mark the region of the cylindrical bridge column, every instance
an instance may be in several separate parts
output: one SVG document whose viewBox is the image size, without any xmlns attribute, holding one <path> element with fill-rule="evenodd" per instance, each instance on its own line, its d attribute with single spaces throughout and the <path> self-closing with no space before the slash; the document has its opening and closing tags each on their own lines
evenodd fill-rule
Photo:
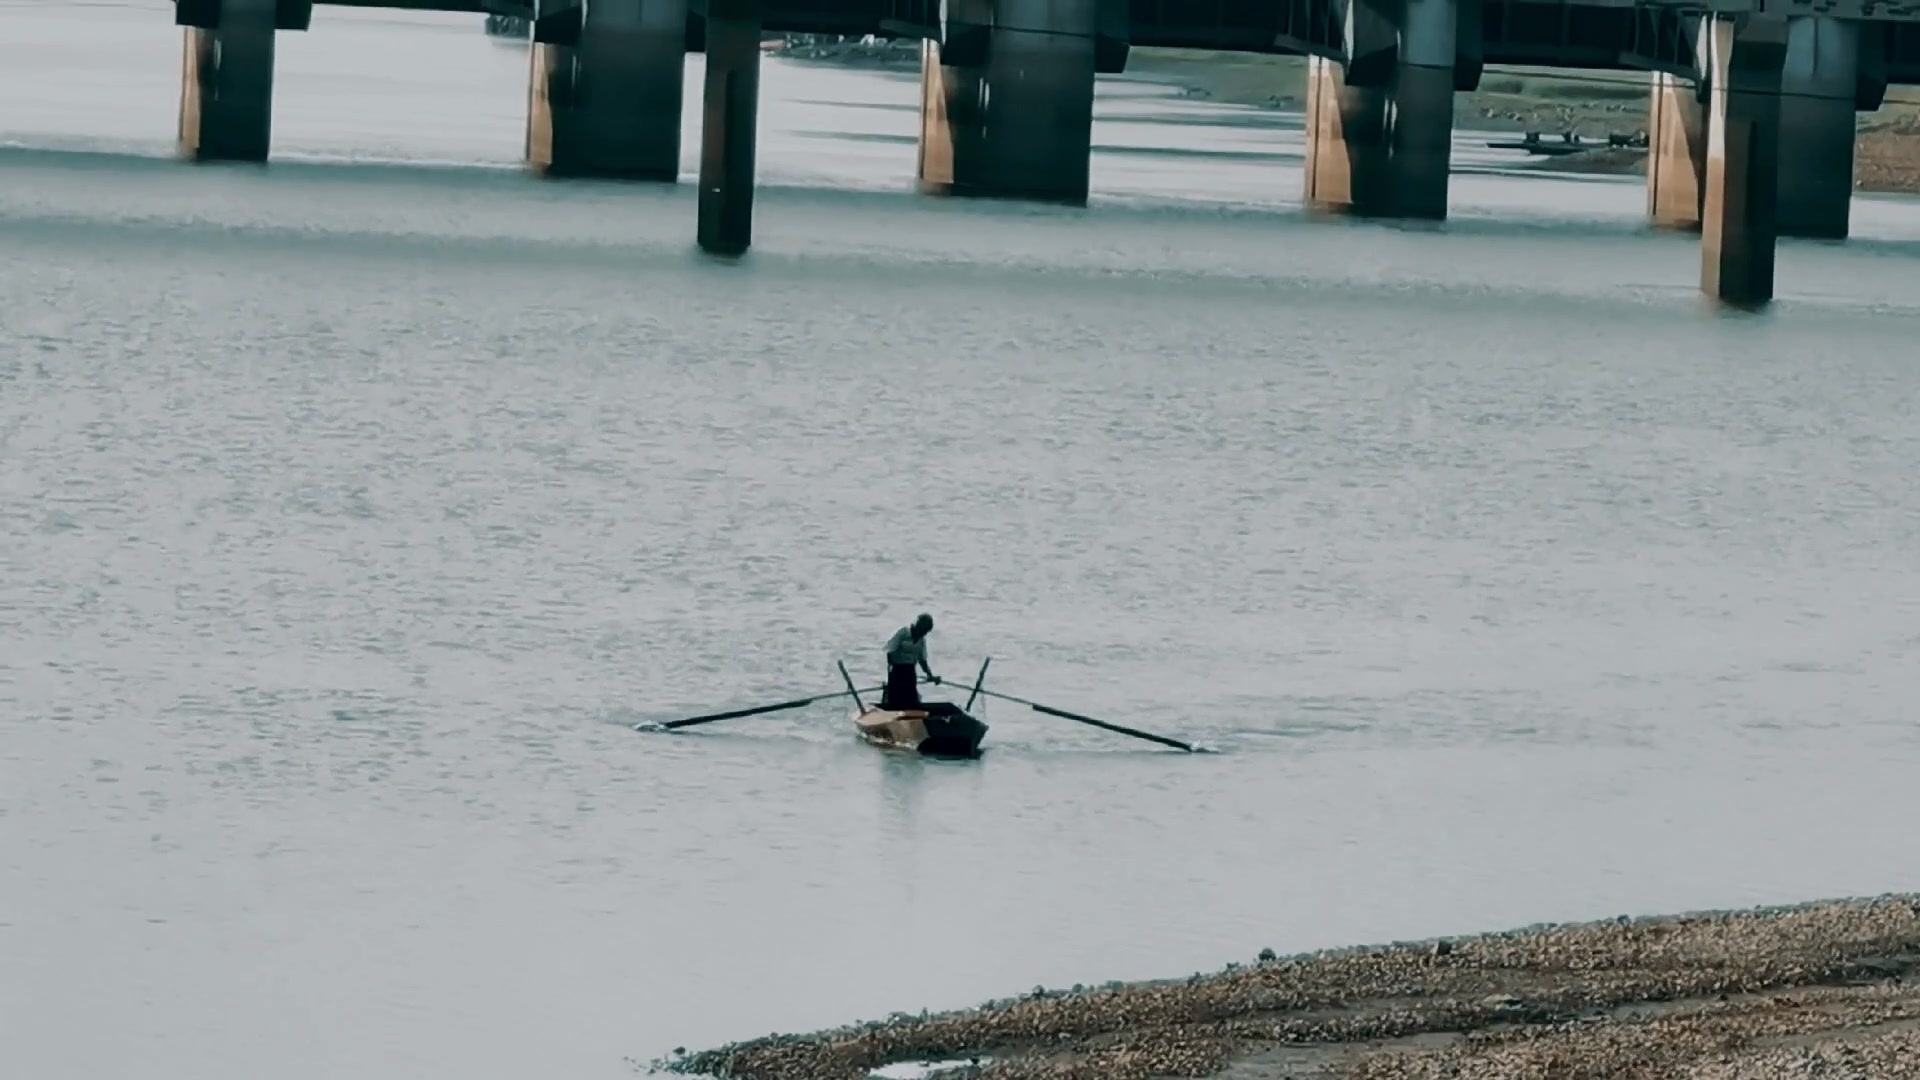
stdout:
<svg viewBox="0 0 1920 1080">
<path fill-rule="evenodd" d="M 1460 10 L 1457 0 L 1409 0 L 1391 16 L 1365 0 L 1349 0 L 1345 66 L 1319 57 L 1310 62 L 1305 200 L 1312 207 L 1357 215 L 1444 219 L 1447 209 Z"/>
<path fill-rule="evenodd" d="M 182 82 L 177 143 L 182 156 L 201 161 L 266 161 L 270 150 L 276 11 L 276 0 L 222 0 L 216 27 L 188 26 L 184 31 Z"/>
<path fill-rule="evenodd" d="M 709 0 L 706 42 L 706 61 L 697 238 L 699 246 L 710 253 L 732 256 L 746 252 L 751 242 L 755 179 L 758 87 L 762 19 L 761 0 Z"/>
<path fill-rule="evenodd" d="M 1780 110 L 1780 172 L 1778 182 L 1778 229 L 1781 236 L 1841 239 L 1848 236 L 1851 200 L 1854 187 L 1857 83 L 1860 57 L 1859 25 L 1828 16 L 1791 19 L 1781 91 Z"/>
<path fill-rule="evenodd" d="M 1647 168 L 1648 214 L 1654 225 L 1678 230 L 1698 230 L 1701 223 L 1702 196 L 1707 148 L 1707 113 L 1696 86 L 1667 72 L 1653 75 L 1649 108 Z"/>
<path fill-rule="evenodd" d="M 1706 56 L 1710 66 L 1709 138 L 1702 218 L 1702 291 L 1708 296 L 1738 305 L 1764 305 L 1773 297 L 1777 220 L 1782 75 L 1789 31 L 1783 18 L 1750 17 L 1744 21 L 1714 17 L 1708 27 Z"/>
<path fill-rule="evenodd" d="M 1391 157 L 1394 175 L 1394 211 L 1400 216 L 1439 220 L 1446 218 L 1450 168 L 1458 10 L 1456 0 L 1406 0 L 1400 34 L 1399 60 L 1393 89 Z"/>
<path fill-rule="evenodd" d="M 585 0 L 577 44 L 535 43 L 532 48 L 526 154 L 531 167 L 549 175 L 676 181 L 679 175 L 688 0 Z"/>
<path fill-rule="evenodd" d="M 1088 196 L 1095 65 L 1096 0 L 952 0 L 949 18 L 970 18 L 979 25 L 989 25 L 984 57 L 959 57 L 967 66 L 944 64 L 939 47 L 931 44 L 923 55 L 922 125 L 919 172 L 923 191 L 1083 204 Z"/>
</svg>

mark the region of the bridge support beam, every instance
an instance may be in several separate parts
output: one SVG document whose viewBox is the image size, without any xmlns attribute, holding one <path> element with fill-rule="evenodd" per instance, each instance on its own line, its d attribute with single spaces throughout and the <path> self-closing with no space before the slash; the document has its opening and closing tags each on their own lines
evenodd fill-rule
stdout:
<svg viewBox="0 0 1920 1080">
<path fill-rule="evenodd" d="M 1097 0 L 952 0 L 948 27 L 956 25 L 955 12 L 978 31 L 969 42 L 951 34 L 947 55 L 930 42 L 923 53 L 923 82 L 919 172 L 920 189 L 933 194 L 1010 198 L 1084 205 L 1088 197 L 1092 112 L 1096 64 Z"/>
<path fill-rule="evenodd" d="M 1781 167 L 1778 185 L 1778 228 L 1781 236 L 1844 239 L 1848 234 L 1855 165 L 1856 105 L 1861 48 L 1859 25 L 1830 17 L 1804 17 L 1791 20 L 1783 75 L 1780 108 Z"/>
<path fill-rule="evenodd" d="M 1312 208 L 1368 216 L 1445 219 L 1447 209 L 1460 10 L 1458 0 L 1405 0 L 1396 26 L 1364 0 L 1351 0 L 1348 18 L 1348 61 L 1343 67 L 1321 57 L 1310 60 L 1305 201 Z"/>
<path fill-rule="evenodd" d="M 1735 305 L 1756 306 L 1770 302 L 1773 297 L 1780 155 L 1781 86 L 1788 41 L 1788 23 L 1779 17 L 1713 18 L 1705 26 L 1710 85 L 1708 150 L 1702 218 L 1702 290 L 1709 296 Z"/>
<path fill-rule="evenodd" d="M 575 18 L 578 26 L 567 41 L 536 41 L 532 48 L 526 156 L 533 169 L 551 176 L 596 177 L 675 182 L 679 172 L 688 0 L 590 0 Z"/>
<path fill-rule="evenodd" d="M 277 0 L 224 0 L 210 10 L 212 26 L 188 25 L 184 31 L 184 49 L 177 143 L 181 156 L 200 161 L 267 161 L 270 147 Z"/>
<path fill-rule="evenodd" d="M 1860 24 L 1819 16 L 1790 19 L 1781 84 L 1776 222 L 1778 235 L 1839 239 L 1848 234 L 1854 175 L 1856 122 L 1862 57 Z M 1695 230 L 1701 229 L 1709 124 L 1701 90 L 1669 74 L 1654 75 L 1649 115 L 1648 196 L 1649 217 L 1656 226 Z M 1710 48 L 1703 38 L 1700 55 L 1710 56 Z"/>
<path fill-rule="evenodd" d="M 1648 125 L 1647 188 L 1649 217 L 1655 226 L 1694 231 L 1700 229 L 1708 135 L 1707 110 L 1697 87 L 1669 73 L 1656 73 L 1653 77 Z"/>
<path fill-rule="evenodd" d="M 706 29 L 706 65 L 698 217 L 698 242 L 702 250 L 732 257 L 746 252 L 751 242 L 756 157 L 757 105 L 762 19 L 761 0 L 709 0 Z"/>
</svg>

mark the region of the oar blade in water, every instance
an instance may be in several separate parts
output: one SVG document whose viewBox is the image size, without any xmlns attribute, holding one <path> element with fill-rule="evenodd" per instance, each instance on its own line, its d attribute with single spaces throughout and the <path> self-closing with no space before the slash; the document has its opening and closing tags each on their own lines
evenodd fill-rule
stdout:
<svg viewBox="0 0 1920 1080">
<path fill-rule="evenodd" d="M 698 716 L 668 722 L 660 726 L 669 730 L 727 719 L 733 719 L 802 707 L 812 704 L 817 698 L 809 697 L 763 706 Z"/>
<path fill-rule="evenodd" d="M 729 719 L 733 719 L 804 707 L 819 701 L 859 694 L 851 688 L 847 691 L 827 693 L 760 706 L 697 716 L 666 722 L 641 722 L 633 725 L 635 731 L 667 731 Z"/>
<path fill-rule="evenodd" d="M 1055 716 L 1193 753 L 1210 752 L 1206 749 L 1183 741 L 1096 719 L 1092 717 L 991 690 L 978 689 L 976 693 L 1024 705 L 1042 714 Z"/>
<path fill-rule="evenodd" d="M 1197 752 L 1194 746 L 1183 741 L 1103 721 L 1084 715 L 1042 705 L 1036 704 L 1029 707 L 1043 714 L 1056 716 L 1190 752 Z"/>
</svg>

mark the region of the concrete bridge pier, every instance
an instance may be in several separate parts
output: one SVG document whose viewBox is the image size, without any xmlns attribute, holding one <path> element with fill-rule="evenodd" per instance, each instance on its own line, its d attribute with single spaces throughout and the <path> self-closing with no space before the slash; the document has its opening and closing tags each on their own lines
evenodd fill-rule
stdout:
<svg viewBox="0 0 1920 1080">
<path fill-rule="evenodd" d="M 1350 0 L 1347 13 L 1347 61 L 1344 66 L 1320 57 L 1310 60 L 1305 200 L 1313 208 L 1358 215 L 1442 220 L 1446 217 L 1461 8 L 1459 0 L 1407 0 L 1391 15 L 1372 0 Z"/>
<path fill-rule="evenodd" d="M 1649 217 L 1655 226 L 1690 231 L 1700 229 L 1708 135 L 1707 110 L 1698 87 L 1669 73 L 1656 73 L 1653 78 L 1648 127 L 1647 186 Z"/>
<path fill-rule="evenodd" d="M 939 45 L 929 44 L 924 51 L 919 175 L 921 190 L 937 194 L 1011 198 L 1084 205 L 1088 195 L 1099 0 L 949 0 L 949 27 L 963 26 L 967 39 L 954 33 L 944 56 Z"/>
<path fill-rule="evenodd" d="M 1709 296 L 1736 305 L 1759 306 L 1773 297 L 1780 161 L 1781 90 L 1789 37 L 1788 21 L 1779 17 L 1714 18 L 1705 26 L 1706 58 L 1709 66 L 1708 143 L 1702 215 L 1702 290 Z"/>
<path fill-rule="evenodd" d="M 1848 234 L 1855 165 L 1856 107 L 1861 50 L 1860 25 L 1829 17 L 1802 17 L 1790 21 L 1780 103 L 1781 169 L 1778 184 L 1778 229 L 1781 236 L 1844 239 Z"/>
<path fill-rule="evenodd" d="M 564 26 L 551 41 L 543 25 L 536 23 L 536 41 L 532 48 L 526 156 L 533 169 L 552 176 L 597 177 L 675 182 L 679 172 L 688 0 L 580 0 L 541 22 Z"/>
<path fill-rule="evenodd" d="M 734 257 L 745 252 L 751 243 L 756 157 L 757 103 L 762 17 L 761 0 L 709 0 L 705 44 L 706 64 L 698 216 L 698 242 L 703 251 Z"/>
<path fill-rule="evenodd" d="M 266 162 L 270 147 L 277 1 L 273 0 L 221 0 L 216 4 L 197 4 L 193 17 L 214 25 L 187 25 L 184 31 L 184 50 L 177 144 L 182 156 L 199 161 Z"/>
<path fill-rule="evenodd" d="M 1778 236 L 1842 239 L 1848 232 L 1854 177 L 1855 143 L 1862 42 L 1859 24 L 1822 16 L 1789 19 L 1781 82 L 1776 220 Z M 1701 229 L 1707 163 L 1709 74 L 1705 90 L 1664 72 L 1654 76 L 1649 114 L 1648 213 L 1655 226 L 1692 230 Z M 1711 44 L 1703 34 L 1698 55 L 1711 57 Z"/>
</svg>

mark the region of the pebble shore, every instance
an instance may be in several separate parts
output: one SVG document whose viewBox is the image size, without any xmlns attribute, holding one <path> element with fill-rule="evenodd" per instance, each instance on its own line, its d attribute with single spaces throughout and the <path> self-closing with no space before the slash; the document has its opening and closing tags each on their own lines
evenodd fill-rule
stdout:
<svg viewBox="0 0 1920 1080">
<path fill-rule="evenodd" d="M 1767 1080 L 1817 1076 L 1864 1080 L 1920 1079 L 1920 1075 L 1920 893 L 1765 909 L 1534 927 L 1500 933 L 1276 958 L 1269 950 L 1247 965 L 1179 980 L 1035 993 L 956 1012 L 908 1016 L 809 1035 L 770 1036 L 658 1062 L 653 1071 L 746 1080 L 862 1080 L 881 1067 L 910 1062 L 947 1062 L 931 1075 L 941 1080 L 1125 1080 L 1217 1076 L 1232 1080 L 1422 1080 L 1452 1078 Z"/>
<path fill-rule="evenodd" d="M 858 68 L 877 68 L 919 71 L 922 47 L 918 40 L 904 39 L 878 39 L 870 43 L 860 38 L 849 38 L 838 35 L 788 34 L 775 54 L 784 59 L 818 62 Z"/>
</svg>

